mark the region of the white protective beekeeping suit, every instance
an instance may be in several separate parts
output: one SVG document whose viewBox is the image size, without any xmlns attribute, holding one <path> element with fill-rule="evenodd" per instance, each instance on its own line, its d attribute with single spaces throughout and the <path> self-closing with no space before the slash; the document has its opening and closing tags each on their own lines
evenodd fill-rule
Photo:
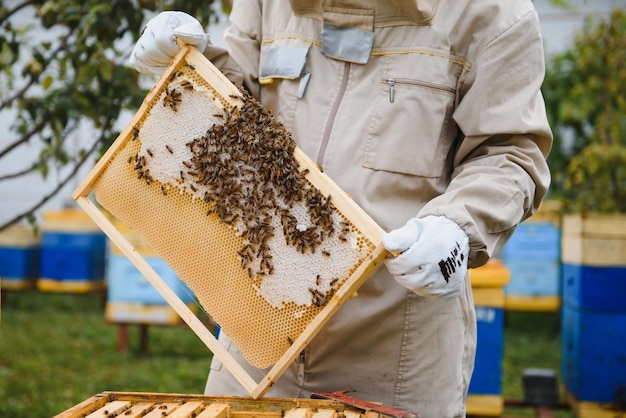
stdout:
<svg viewBox="0 0 626 418">
<path fill-rule="evenodd" d="M 545 159 L 552 141 L 540 89 L 544 73 L 543 49 L 538 20 L 531 1 L 372 1 L 236 0 L 231 16 L 231 26 L 225 34 L 226 50 L 209 45 L 204 54 L 236 83 L 242 84 L 286 125 L 302 150 L 387 231 L 385 246 L 404 253 L 379 270 L 335 315 L 266 396 L 305 397 L 316 391 L 354 390 L 353 396 L 435 418 L 464 416 L 467 391 L 473 367 L 476 342 L 476 327 L 471 288 L 465 269 L 483 265 L 504 244 L 519 223 L 535 211 L 546 192 L 550 179 Z M 215 395 L 248 394 L 215 358 L 205 392 Z M 160 22 L 147 25 L 153 32 L 166 33 L 165 42 L 173 35 L 204 43 L 203 32 L 162 16 Z M 149 60 L 145 52 L 162 49 L 140 39 L 131 59 L 139 70 L 158 72 L 169 58 Z M 223 334 L 219 339 L 238 357 L 237 350 Z M 251 376 L 262 375 L 249 367 Z"/>
</svg>

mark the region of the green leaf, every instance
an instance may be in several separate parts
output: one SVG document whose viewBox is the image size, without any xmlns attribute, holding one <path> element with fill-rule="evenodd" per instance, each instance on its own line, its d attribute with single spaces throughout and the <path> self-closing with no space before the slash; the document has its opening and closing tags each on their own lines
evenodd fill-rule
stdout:
<svg viewBox="0 0 626 418">
<path fill-rule="evenodd" d="M 42 85 L 44 89 L 44 90 L 48 90 L 52 84 L 54 80 L 52 76 L 49 75 L 43 78 Z"/>
</svg>

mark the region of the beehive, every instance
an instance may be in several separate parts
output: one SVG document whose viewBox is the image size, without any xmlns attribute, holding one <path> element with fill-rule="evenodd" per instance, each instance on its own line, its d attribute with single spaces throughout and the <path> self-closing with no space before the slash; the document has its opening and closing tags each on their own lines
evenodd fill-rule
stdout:
<svg viewBox="0 0 626 418">
<path fill-rule="evenodd" d="M 75 192 L 73 196 L 138 268 L 254 397 L 261 396 L 340 306 L 380 264 L 386 253 L 381 244 L 382 230 L 298 149 L 287 131 L 258 103 L 233 85 L 194 48 L 184 46 L 147 97 L 138 112 L 105 155 Z M 201 305 L 231 338 L 250 364 L 258 368 L 273 367 L 261 382 L 255 382 L 197 321 L 184 305 L 101 212 L 100 208 L 89 198 L 92 191 L 97 203 L 126 225 L 141 234 L 148 244 L 170 265 L 193 292 Z"/>
<path fill-rule="evenodd" d="M 40 291 L 51 292 L 74 292 L 78 293 L 93 292 L 98 292 L 105 288 L 105 269 L 106 237 L 94 222 L 81 210 L 72 208 L 55 211 L 48 211 L 43 214 L 42 232 L 40 258 L 40 277 L 37 283 L 37 287 Z"/>
<path fill-rule="evenodd" d="M 283 418 L 379 418 L 390 416 L 364 407 L 354 406 L 332 400 L 318 399 L 289 399 L 269 398 L 261 400 L 253 400 L 241 397 L 214 397 L 195 395 L 118 392 L 103 392 L 89 398 L 77 405 L 55 416 L 55 418 L 106 418 L 119 417 L 126 418 L 149 417 L 160 418 L 171 417 L 222 418 L 252 417 Z M 414 417 L 414 413 L 401 416 Z"/>
<path fill-rule="evenodd" d="M 18 224 L 11 226 L 4 230 L 0 231 L 0 278 L 2 281 L 2 288 L 6 290 L 22 290 L 34 288 L 39 274 L 40 242 L 40 234 L 34 231 L 29 226 Z"/>
</svg>

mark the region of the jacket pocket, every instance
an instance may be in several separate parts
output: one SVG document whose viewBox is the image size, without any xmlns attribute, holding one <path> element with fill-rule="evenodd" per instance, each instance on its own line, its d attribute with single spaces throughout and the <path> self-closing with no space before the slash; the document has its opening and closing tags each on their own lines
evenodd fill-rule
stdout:
<svg viewBox="0 0 626 418">
<path fill-rule="evenodd" d="M 449 152 L 456 134 L 456 127 L 451 120 L 456 94 L 456 78 L 449 77 L 449 69 L 447 65 L 426 66 L 422 56 L 418 64 L 411 62 L 410 57 L 402 56 L 389 59 L 378 85 L 369 128 L 363 163 L 365 168 L 395 172 L 430 178 L 441 177 L 444 173 Z"/>
<path fill-rule="evenodd" d="M 259 81 L 264 87 L 261 94 L 261 100 L 266 107 L 272 111 L 277 118 L 283 122 L 288 129 L 292 129 L 293 121 L 297 100 L 303 96 L 309 74 L 305 69 L 309 49 L 311 44 L 303 41 L 290 39 L 279 39 L 272 42 L 262 43 L 261 48 L 261 58 L 259 74 Z"/>
</svg>

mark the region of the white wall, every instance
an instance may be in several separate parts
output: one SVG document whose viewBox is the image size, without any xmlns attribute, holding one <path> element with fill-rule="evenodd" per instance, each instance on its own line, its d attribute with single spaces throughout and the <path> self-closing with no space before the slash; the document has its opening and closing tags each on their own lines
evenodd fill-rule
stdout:
<svg viewBox="0 0 626 418">
<path fill-rule="evenodd" d="M 581 29 L 585 18 L 589 16 L 607 16 L 612 7 L 626 8 L 626 0 L 570 0 L 571 10 L 564 10 L 551 5 L 550 0 L 535 0 L 534 3 L 539 14 L 543 33 L 546 53 L 548 56 L 561 51 L 570 46 L 575 32 Z M 37 174 L 11 181 L 0 182 L 0 224 L 10 219 L 30 206 L 54 187 L 67 171 L 67 168 L 59 173 L 53 172 L 50 178 L 45 181 Z M 39 144 L 34 143 L 13 152 L 8 159 L 4 158 L 0 163 L 0 174 L 12 172 L 23 166 L 22 161 L 30 161 L 32 156 L 38 153 Z M 88 172 L 91 167 L 87 167 L 72 181 L 65 187 L 57 197 L 44 206 L 44 210 L 57 209 L 74 204 L 71 194 Z M 5 147 L 16 136 L 10 132 L 9 127 L 12 122 L 11 117 L 5 113 L 0 115 L 0 149 Z M 219 45 L 223 44 L 222 33 L 227 24 L 227 20 L 224 16 L 219 23 L 210 27 L 209 31 L 213 42 Z M 90 136 L 88 130 L 74 135 L 69 139 L 75 148 L 79 150 L 82 138 Z M 130 119 L 131 115 L 127 114 L 119 122 L 121 127 Z M 128 49 L 129 53 L 133 45 L 129 45 Z"/>
<path fill-rule="evenodd" d="M 533 0 L 539 16 L 544 40 L 544 45 L 547 56 L 560 52 L 572 45 L 574 34 L 581 29 L 586 18 L 607 17 L 613 8 L 626 9 L 626 0 L 568 0 L 571 7 L 566 10 L 555 6 L 548 0 Z"/>
</svg>

